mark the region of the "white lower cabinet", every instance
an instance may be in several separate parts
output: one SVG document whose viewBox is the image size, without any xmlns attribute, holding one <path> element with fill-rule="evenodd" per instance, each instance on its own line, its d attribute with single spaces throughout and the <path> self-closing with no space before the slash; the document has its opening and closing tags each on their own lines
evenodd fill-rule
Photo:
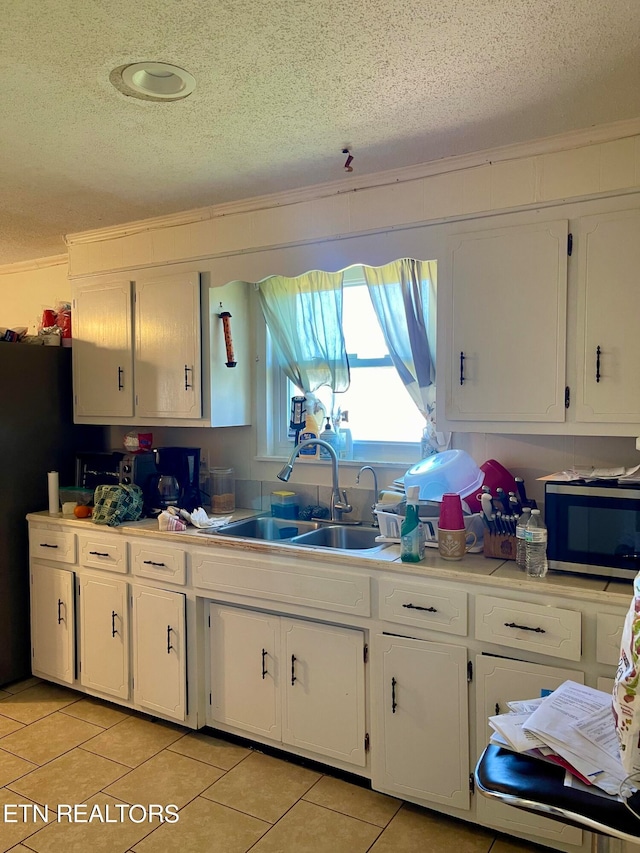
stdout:
<svg viewBox="0 0 640 853">
<path fill-rule="evenodd" d="M 43 677 L 47 675 L 71 685 L 75 679 L 75 650 L 74 573 L 45 564 L 32 563 L 31 568 L 31 578 L 30 591 L 31 614 L 32 669 Z"/>
<path fill-rule="evenodd" d="M 133 695 L 134 703 L 150 710 L 180 721 L 186 718 L 186 639 L 185 594 L 132 583 L 131 588 L 133 620 Z"/>
<path fill-rule="evenodd" d="M 372 639 L 372 702 L 375 724 L 372 740 L 372 782 L 375 789 L 421 803 L 431 802 L 468 810 L 470 802 L 469 781 L 469 761 L 467 651 L 463 646 L 437 643 L 379 633 Z"/>
<path fill-rule="evenodd" d="M 79 673 L 80 683 L 84 686 L 121 699 L 129 699 L 129 626 L 126 582 L 106 575 L 83 574 L 78 577 L 78 605 L 80 636 L 80 658 Z"/>
<path fill-rule="evenodd" d="M 210 604 L 211 724 L 260 735 L 265 738 L 357 766 L 366 765 L 365 725 L 364 635 L 360 630 L 281 616 L 233 606 Z"/>
<path fill-rule="evenodd" d="M 476 659 L 475 673 L 476 685 L 478 748 L 478 757 L 489 741 L 491 731 L 487 722 L 488 717 L 508 711 L 507 702 L 534 698 L 546 695 L 567 680 L 584 683 L 583 672 L 480 654 Z M 482 823 L 503 829 L 507 833 L 547 839 L 552 842 L 570 845 L 581 845 L 583 834 L 580 829 L 479 796 L 477 800 L 477 813 Z"/>
</svg>

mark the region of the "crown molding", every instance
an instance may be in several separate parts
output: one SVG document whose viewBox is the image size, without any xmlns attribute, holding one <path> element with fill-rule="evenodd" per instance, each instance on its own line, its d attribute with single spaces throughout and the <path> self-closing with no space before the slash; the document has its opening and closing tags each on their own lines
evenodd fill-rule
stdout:
<svg viewBox="0 0 640 853">
<path fill-rule="evenodd" d="M 68 254 L 61 254 L 30 260 L 0 265 L 0 275 L 3 275 L 36 271 L 60 265 L 68 265 Z"/>
<path fill-rule="evenodd" d="M 430 161 L 422 164 L 343 179 L 293 190 L 269 194 L 240 201 L 194 209 L 103 228 L 68 234 L 64 238 L 67 246 L 113 240 L 143 232 L 190 224 L 217 218 L 268 209 L 350 193 L 392 184 L 407 182 L 449 172 L 465 170 L 484 165 L 553 153 L 640 135 L 640 117 L 603 125 L 599 125 L 536 140 Z"/>
</svg>

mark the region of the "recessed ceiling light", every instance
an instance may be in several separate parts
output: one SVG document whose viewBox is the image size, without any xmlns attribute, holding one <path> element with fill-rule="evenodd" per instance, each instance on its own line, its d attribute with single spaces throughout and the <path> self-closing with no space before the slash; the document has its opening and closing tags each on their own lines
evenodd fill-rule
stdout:
<svg viewBox="0 0 640 853">
<path fill-rule="evenodd" d="M 161 101 L 173 101 L 185 98 L 194 91 L 196 84 L 195 78 L 187 71 L 177 66 L 166 63 L 146 61 L 118 67 L 112 71 L 109 78 L 112 84 L 124 95 L 144 100 Z"/>
</svg>

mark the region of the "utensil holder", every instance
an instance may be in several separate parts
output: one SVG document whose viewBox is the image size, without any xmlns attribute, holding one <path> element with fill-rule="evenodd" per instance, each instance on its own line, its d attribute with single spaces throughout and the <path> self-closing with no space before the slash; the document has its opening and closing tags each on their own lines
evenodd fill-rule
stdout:
<svg viewBox="0 0 640 853">
<path fill-rule="evenodd" d="M 485 557 L 507 560 L 516 560 L 516 555 L 517 541 L 515 535 L 497 534 L 490 533 L 485 529 L 483 552 Z"/>
</svg>

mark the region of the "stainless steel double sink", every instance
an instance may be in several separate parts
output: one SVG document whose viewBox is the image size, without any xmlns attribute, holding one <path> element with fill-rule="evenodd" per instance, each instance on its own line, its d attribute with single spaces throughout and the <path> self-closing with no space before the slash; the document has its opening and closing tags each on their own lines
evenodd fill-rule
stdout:
<svg viewBox="0 0 640 853">
<path fill-rule="evenodd" d="M 201 530 L 199 533 L 259 540 L 275 541 L 284 544 L 325 548 L 336 550 L 361 551 L 376 551 L 385 547 L 385 543 L 378 543 L 374 541 L 380 532 L 377 528 L 353 525 L 341 525 L 337 523 L 280 519 L 269 516 L 258 516 L 230 523 L 214 530 Z"/>
</svg>

